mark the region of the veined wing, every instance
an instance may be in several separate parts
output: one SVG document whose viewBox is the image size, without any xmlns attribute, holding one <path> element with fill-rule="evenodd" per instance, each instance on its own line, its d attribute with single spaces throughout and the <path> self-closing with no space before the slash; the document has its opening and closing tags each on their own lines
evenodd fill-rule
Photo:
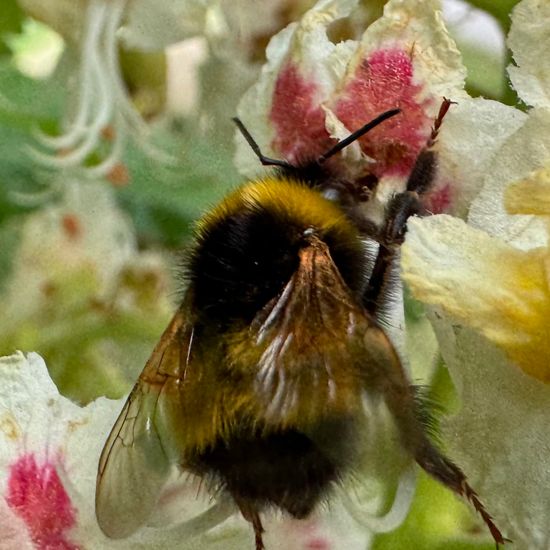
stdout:
<svg viewBox="0 0 550 550">
<path fill-rule="evenodd" d="M 298 267 L 279 296 L 268 303 L 253 321 L 247 343 L 238 349 L 242 362 L 255 363 L 257 369 L 255 391 L 265 406 L 265 417 L 271 422 L 284 425 L 316 421 L 320 416 L 345 414 L 361 407 L 359 388 L 361 384 L 363 340 L 364 334 L 375 324 L 355 298 L 333 262 L 327 244 L 313 236 L 309 244 L 300 250 Z M 254 350 L 247 355 L 247 349 Z"/>
<path fill-rule="evenodd" d="M 107 439 L 99 461 L 96 489 L 96 515 L 102 531 L 111 538 L 122 538 L 130 535 L 146 522 L 156 503 L 173 466 L 181 459 L 185 439 L 180 387 L 184 380 L 190 362 L 193 336 L 193 327 L 184 309 L 180 307 L 159 341 L 133 389 Z"/>
</svg>

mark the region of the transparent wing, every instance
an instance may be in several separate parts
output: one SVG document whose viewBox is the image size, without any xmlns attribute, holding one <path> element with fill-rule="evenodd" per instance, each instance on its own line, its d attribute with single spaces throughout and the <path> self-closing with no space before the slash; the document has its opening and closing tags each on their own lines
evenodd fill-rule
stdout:
<svg viewBox="0 0 550 550">
<path fill-rule="evenodd" d="M 371 323 L 349 289 L 331 258 L 327 245 L 320 240 L 312 238 L 311 245 L 300 249 L 298 267 L 280 295 L 267 304 L 258 314 L 252 323 L 248 348 L 256 350 L 258 356 L 248 361 L 257 365 L 255 391 L 265 405 L 261 413 L 269 422 L 302 426 L 316 421 L 320 416 L 340 414 L 344 410 L 357 409 L 360 405 L 358 389 L 361 359 L 356 352 L 362 344 L 362 336 Z"/>
<path fill-rule="evenodd" d="M 402 404 L 402 395 L 407 393 L 409 384 L 392 343 L 350 290 L 335 264 L 325 243 L 312 237 L 310 245 L 302 248 L 299 253 L 299 265 L 279 296 L 270 301 L 256 316 L 251 327 L 248 348 L 256 350 L 257 357 L 248 358 L 241 347 L 237 349 L 243 360 L 257 365 L 255 390 L 264 400 L 266 417 L 275 420 L 289 420 L 303 426 L 309 419 L 313 424 L 320 416 L 335 415 L 363 415 L 362 389 Z"/>
<path fill-rule="evenodd" d="M 175 315 L 154 350 L 122 410 L 106 441 L 99 463 L 96 490 L 96 514 L 100 527 L 106 535 L 112 538 L 127 537 L 144 524 L 150 515 L 173 468 L 182 456 L 184 441 L 180 385 L 183 381 L 190 361 L 193 329 L 181 308 Z"/>
<path fill-rule="evenodd" d="M 412 450 L 418 441 L 422 441 L 423 433 L 415 413 L 414 396 L 395 348 L 385 333 L 352 294 L 333 261 L 326 244 L 312 238 L 310 246 L 301 249 L 299 266 L 281 294 L 264 308 L 255 319 L 251 332 L 255 343 L 261 350 L 256 381 L 256 391 L 264 397 L 266 418 L 274 423 L 299 426 L 325 455 L 340 463 L 349 463 L 350 474 L 336 483 L 335 490 L 340 493 L 342 502 L 352 517 L 373 531 L 384 532 L 391 530 L 402 522 L 408 510 L 415 486 L 415 470 Z"/>
<path fill-rule="evenodd" d="M 414 392 L 407 379 L 399 358 L 386 334 L 379 327 L 371 326 L 363 336 L 363 356 L 369 372 L 374 376 L 374 385 L 363 387 L 362 400 L 362 413 L 357 424 L 358 451 L 354 468 L 336 489 L 345 508 L 357 523 L 374 533 L 384 533 L 396 529 L 406 518 L 416 489 L 416 468 L 413 449 L 425 441 L 425 429 L 420 422 Z"/>
</svg>

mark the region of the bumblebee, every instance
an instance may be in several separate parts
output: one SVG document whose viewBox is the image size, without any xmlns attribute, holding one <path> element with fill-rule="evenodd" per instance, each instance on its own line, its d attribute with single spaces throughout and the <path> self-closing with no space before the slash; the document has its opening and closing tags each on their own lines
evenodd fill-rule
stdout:
<svg viewBox="0 0 550 550">
<path fill-rule="evenodd" d="M 416 461 L 428 474 L 471 502 L 487 525 L 497 545 L 505 540 L 460 469 L 430 440 L 429 417 L 380 321 L 395 256 L 412 214 L 422 214 L 422 195 L 430 188 L 436 164 L 433 143 L 450 102 L 444 100 L 425 149 L 419 154 L 404 191 L 391 198 L 382 227 L 375 226 L 360 213 L 365 190 L 341 177 L 329 160 L 368 131 L 399 113 L 397 109 L 382 114 L 317 158 L 297 165 L 264 156 L 240 119 L 235 122 L 263 165 L 273 167 L 265 177 L 243 184 L 199 221 L 184 276 L 188 287 L 182 302 L 149 359 L 107 439 L 99 462 L 96 496 L 96 515 L 101 528 L 109 538 L 127 537 L 148 521 L 173 466 L 201 477 L 213 495 L 229 497 L 254 529 L 256 550 L 263 549 L 261 512 L 272 507 L 297 518 L 305 518 L 350 476 L 361 476 L 368 464 L 366 449 L 382 448 L 393 441 L 404 459 Z M 371 262 L 365 248 L 366 238 L 378 242 L 378 252 Z M 391 419 L 391 429 L 377 429 L 382 408 Z"/>
</svg>

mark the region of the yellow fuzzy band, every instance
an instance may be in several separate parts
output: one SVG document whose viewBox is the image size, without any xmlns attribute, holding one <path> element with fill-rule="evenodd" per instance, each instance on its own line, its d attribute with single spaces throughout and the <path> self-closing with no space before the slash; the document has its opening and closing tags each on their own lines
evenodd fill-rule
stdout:
<svg viewBox="0 0 550 550">
<path fill-rule="evenodd" d="M 244 211 L 251 211 L 265 212 L 271 214 L 282 221 L 297 222 L 305 226 L 311 226 L 322 232 L 335 231 L 345 237 L 353 238 L 356 234 L 356 230 L 339 206 L 325 198 L 318 192 L 295 180 L 273 176 L 248 182 L 240 187 L 227 197 L 217 206 L 208 212 L 197 224 L 197 234 L 202 235 L 228 217 Z"/>
</svg>

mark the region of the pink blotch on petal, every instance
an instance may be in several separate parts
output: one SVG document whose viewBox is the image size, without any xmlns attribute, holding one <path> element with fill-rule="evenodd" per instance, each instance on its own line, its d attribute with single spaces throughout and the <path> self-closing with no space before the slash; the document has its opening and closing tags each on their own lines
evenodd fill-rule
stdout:
<svg viewBox="0 0 550 550">
<path fill-rule="evenodd" d="M 431 213 L 436 214 L 448 212 L 454 202 L 454 185 L 447 183 L 436 188 L 426 196 L 424 201 L 426 209 Z"/>
<path fill-rule="evenodd" d="M 22 456 L 10 467 L 6 500 L 9 506 L 26 524 L 32 539 L 39 550 L 78 550 L 78 546 L 68 540 L 66 535 L 76 522 L 76 512 L 64 488 L 53 463 L 47 461 L 43 464 L 38 464 L 33 454 L 27 454 Z"/>
<path fill-rule="evenodd" d="M 303 520 L 287 519 L 285 522 L 287 528 L 286 533 L 292 533 L 292 541 L 300 541 L 300 548 L 307 550 L 331 550 L 332 544 L 330 540 L 322 534 L 323 529 L 318 520 L 313 518 Z"/>
<path fill-rule="evenodd" d="M 277 78 L 274 90 L 270 119 L 275 129 L 275 137 L 272 143 L 272 149 L 289 162 L 295 164 L 315 159 L 327 150 L 334 142 L 330 137 L 325 127 L 325 114 L 319 103 L 316 83 L 311 80 L 307 80 L 300 72 L 297 66 L 289 62 L 281 70 Z"/>
<path fill-rule="evenodd" d="M 337 116 L 350 131 L 354 131 L 385 111 L 400 107 L 401 113 L 382 124 L 360 139 L 362 150 L 376 161 L 373 172 L 378 177 L 390 175 L 408 175 L 420 150 L 424 147 L 429 136 L 433 120 L 426 112 L 433 104 L 433 99 L 418 100 L 422 87 L 418 84 L 413 83 L 413 67 L 410 55 L 402 50 L 394 48 L 375 51 L 359 64 L 353 77 L 345 86 L 336 101 L 334 109 Z"/>
<path fill-rule="evenodd" d="M 306 550 L 330 550 L 331 546 L 330 542 L 326 539 L 320 537 L 316 537 L 311 539 L 306 542 L 305 547 Z"/>
</svg>

